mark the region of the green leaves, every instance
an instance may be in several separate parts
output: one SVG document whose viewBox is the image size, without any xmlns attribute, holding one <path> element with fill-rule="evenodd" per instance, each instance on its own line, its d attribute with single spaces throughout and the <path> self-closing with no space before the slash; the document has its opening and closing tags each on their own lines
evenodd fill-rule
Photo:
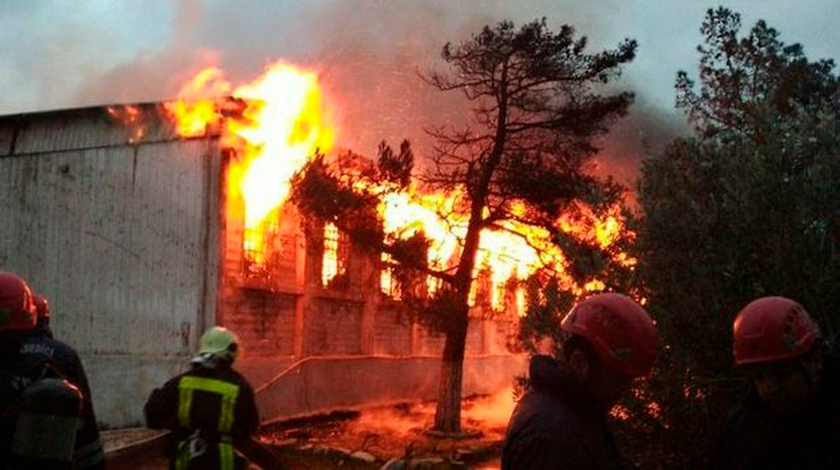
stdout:
<svg viewBox="0 0 840 470">
<path fill-rule="evenodd" d="M 788 115 L 797 107 L 814 109 L 831 102 L 838 91 L 838 78 L 831 74 L 834 63 L 828 59 L 809 64 L 800 44 L 786 45 L 779 38 L 779 33 L 761 20 L 744 36 L 740 36 L 741 23 L 739 14 L 723 7 L 708 11 L 700 30 L 705 42 L 696 49 L 700 52 L 699 75 L 699 90 L 695 90 L 695 83 L 686 72 L 680 71 L 676 79 L 677 106 L 684 109 L 690 121 L 701 135 L 712 136 L 722 131 L 741 132 L 756 138 L 762 138 L 763 134 L 755 131 L 765 113 Z"/>
</svg>

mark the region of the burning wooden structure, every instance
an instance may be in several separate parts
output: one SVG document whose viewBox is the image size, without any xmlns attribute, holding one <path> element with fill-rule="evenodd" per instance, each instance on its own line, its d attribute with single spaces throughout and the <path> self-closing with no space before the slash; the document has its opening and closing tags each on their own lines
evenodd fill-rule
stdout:
<svg viewBox="0 0 840 470">
<path fill-rule="evenodd" d="M 52 302 L 56 337 L 78 348 L 88 370 L 99 420 L 111 428 L 142 424 L 142 405 L 154 387 L 181 370 L 204 328 L 218 323 L 238 332 L 244 348 L 239 366 L 255 383 L 264 418 L 275 418 L 370 402 L 434 397 L 443 338 L 412 322 L 399 303 L 384 292 L 379 262 L 359 252 L 330 227 L 302 220 L 288 203 L 261 219 L 256 239 L 241 195 L 231 181 L 241 158 L 225 142 L 225 133 L 211 123 L 186 136 L 156 103 L 143 105 L 62 110 L 0 117 L 0 254 L 0 269 L 19 273 Z M 465 392 L 491 392 L 507 384 L 523 363 L 505 348 L 516 322 L 516 314 L 481 311 L 487 302 L 478 301 L 468 340 Z"/>
</svg>

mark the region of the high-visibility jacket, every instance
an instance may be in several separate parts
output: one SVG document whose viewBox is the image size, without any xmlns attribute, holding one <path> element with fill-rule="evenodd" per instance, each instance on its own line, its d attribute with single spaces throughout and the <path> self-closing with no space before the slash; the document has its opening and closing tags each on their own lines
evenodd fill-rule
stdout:
<svg viewBox="0 0 840 470">
<path fill-rule="evenodd" d="M 229 367 L 211 368 L 199 367 L 169 380 L 162 388 L 154 390 L 144 408 L 147 424 L 151 428 L 172 430 L 172 435 L 168 448 L 171 469 L 180 470 L 204 469 L 213 470 L 237 470 L 245 467 L 246 462 L 234 452 L 236 442 L 247 438 L 257 430 L 259 420 L 252 387 L 241 375 Z"/>
</svg>

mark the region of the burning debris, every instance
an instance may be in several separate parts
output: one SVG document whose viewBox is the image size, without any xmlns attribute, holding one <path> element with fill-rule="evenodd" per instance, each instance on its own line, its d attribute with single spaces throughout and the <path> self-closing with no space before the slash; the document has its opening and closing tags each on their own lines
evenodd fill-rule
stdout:
<svg viewBox="0 0 840 470">
<path fill-rule="evenodd" d="M 465 468 L 468 463 L 472 469 L 476 465 L 491 465 L 497 458 L 507 421 L 514 405 L 512 390 L 508 388 L 492 396 L 475 396 L 465 399 L 463 405 L 467 431 L 461 439 L 436 437 L 428 431 L 433 423 L 434 403 L 405 402 L 389 406 L 372 407 L 361 410 L 345 410 L 307 418 L 289 420 L 264 427 L 260 438 L 262 442 L 280 448 L 288 458 L 294 453 L 308 454 L 312 457 L 330 458 L 336 462 L 365 461 L 371 464 L 370 468 L 379 468 L 389 462 L 404 461 L 423 462 L 431 468 Z"/>
</svg>

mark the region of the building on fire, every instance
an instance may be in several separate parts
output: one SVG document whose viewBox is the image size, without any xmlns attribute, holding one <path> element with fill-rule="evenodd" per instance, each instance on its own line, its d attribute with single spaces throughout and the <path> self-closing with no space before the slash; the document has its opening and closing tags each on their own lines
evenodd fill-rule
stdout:
<svg viewBox="0 0 840 470">
<path fill-rule="evenodd" d="M 89 373 L 98 418 L 109 428 L 142 424 L 142 406 L 152 389 L 182 369 L 203 330 L 217 323 L 237 331 L 244 345 L 240 367 L 257 389 L 263 418 L 272 419 L 364 403 L 435 397 L 442 337 L 412 322 L 398 301 L 386 291 L 392 286 L 375 261 L 356 250 L 333 227 L 302 220 L 291 205 L 284 205 L 257 237 L 245 228 L 241 199 L 228 189 L 228 168 L 236 156 L 224 149 L 212 127 L 195 138 L 178 137 L 171 122 L 159 116 L 158 104 L 61 110 L 0 117 L 0 270 L 18 272 L 51 302 L 56 336 L 77 348 Z M 481 315 L 478 306 L 469 331 L 464 378 L 464 393 L 489 393 L 507 385 L 523 364 L 506 347 L 515 327 L 516 314 Z"/>
</svg>

